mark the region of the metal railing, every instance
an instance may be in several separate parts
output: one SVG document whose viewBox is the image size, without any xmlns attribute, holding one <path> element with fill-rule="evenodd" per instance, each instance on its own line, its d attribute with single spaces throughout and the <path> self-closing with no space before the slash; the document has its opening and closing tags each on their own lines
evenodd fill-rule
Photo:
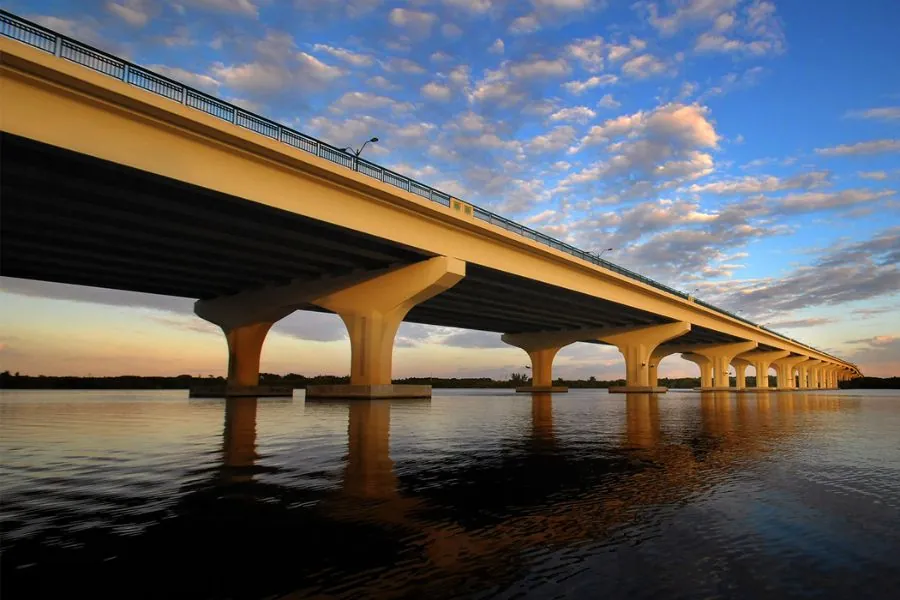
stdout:
<svg viewBox="0 0 900 600">
<path fill-rule="evenodd" d="M 122 81 L 296 148 L 444 206 L 450 206 L 450 195 L 364 159 L 353 156 L 329 144 L 156 73 L 0 9 L 0 34 Z M 721 308 L 699 300 L 688 294 L 613 263 L 482 208 L 472 205 L 475 218 L 481 220 L 601 267 L 710 309 L 837 360 L 841 360 Z"/>
</svg>

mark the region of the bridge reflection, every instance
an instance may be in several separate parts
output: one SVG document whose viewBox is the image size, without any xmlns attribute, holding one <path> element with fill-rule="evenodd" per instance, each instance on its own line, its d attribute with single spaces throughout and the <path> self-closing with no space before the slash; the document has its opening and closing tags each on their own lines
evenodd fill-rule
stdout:
<svg viewBox="0 0 900 600">
<path fill-rule="evenodd" d="M 840 410 L 840 399 L 812 394 L 769 394 L 754 398 L 721 392 L 702 394 L 692 419 L 678 419 L 673 404 L 650 394 L 628 396 L 620 427 L 620 445 L 587 445 L 567 443 L 554 424 L 554 401 L 550 393 L 531 396 L 530 427 L 520 439 L 505 440 L 498 460 L 471 459 L 427 473 L 404 468 L 399 474 L 391 454 L 391 408 L 409 409 L 408 401 L 330 401 L 305 404 L 307 412 L 332 419 L 346 414 L 347 444 L 339 485 L 326 490 L 301 491 L 254 480 L 259 453 L 256 447 L 256 416 L 262 402 L 250 399 L 228 399 L 223 434 L 223 467 L 210 488 L 194 490 L 180 505 L 179 516 L 196 518 L 198 508 L 240 494 L 243 502 L 218 509 L 217 519 L 227 528 L 250 504 L 265 507 L 266 531 L 284 530 L 278 536 L 300 535 L 292 551 L 298 560 L 290 572 L 271 573 L 272 591 L 298 598 L 329 592 L 335 581 L 346 577 L 362 596 L 390 597 L 402 595 L 412 571 L 427 569 L 429 583 L 423 583 L 423 593 L 441 597 L 443 586 L 475 585 L 488 570 L 492 584 L 522 576 L 529 548 L 542 551 L 603 542 L 655 506 L 674 505 L 711 487 L 734 470 L 779 448 L 796 430 L 793 424 L 803 413 Z M 381 573 L 376 577 L 361 576 L 360 564 Z M 192 508 L 189 496 L 207 498 Z M 271 550 L 257 547 L 254 551 L 270 557 Z M 257 510 L 252 519 L 257 525 L 261 513 Z"/>
</svg>

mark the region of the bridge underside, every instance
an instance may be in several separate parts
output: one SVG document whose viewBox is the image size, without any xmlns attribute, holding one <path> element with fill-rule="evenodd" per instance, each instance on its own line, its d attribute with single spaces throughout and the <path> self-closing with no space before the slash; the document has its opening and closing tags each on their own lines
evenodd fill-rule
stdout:
<svg viewBox="0 0 900 600">
<path fill-rule="evenodd" d="M 0 236 L 0 272 L 6 276 L 192 298 L 205 299 L 297 280 L 311 280 L 423 261 L 430 255 L 397 243 L 116 164 L 4 133 L 0 139 L 3 167 Z M 664 317 L 537 281 L 469 263 L 466 277 L 451 289 L 416 306 L 405 319 L 411 322 L 507 333 L 585 328 L 653 325 L 670 321 Z M 696 326 L 680 343 L 733 342 L 738 338 Z"/>
</svg>

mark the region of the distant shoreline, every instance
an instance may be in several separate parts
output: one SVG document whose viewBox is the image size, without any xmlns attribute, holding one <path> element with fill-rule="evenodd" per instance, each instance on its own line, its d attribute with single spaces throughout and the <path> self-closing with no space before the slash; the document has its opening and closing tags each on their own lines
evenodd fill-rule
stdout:
<svg viewBox="0 0 900 600">
<path fill-rule="evenodd" d="M 188 389 L 194 385 L 209 384 L 225 384 L 224 377 L 199 377 L 185 374 L 171 377 L 162 377 L 127 375 L 103 377 L 54 376 L 33 376 L 5 371 L 0 374 L 0 389 L 113 390 L 147 390 Z M 513 374 L 508 380 L 497 380 L 490 378 L 462 378 L 420 377 L 397 379 L 393 383 L 431 385 L 435 388 L 452 389 L 510 389 L 528 384 L 528 378 L 523 374 Z M 349 377 L 323 375 L 311 377 L 295 374 L 283 375 L 264 373 L 260 377 L 260 385 L 290 386 L 296 389 L 305 389 L 307 385 L 332 385 L 349 383 Z M 900 389 L 900 377 L 881 378 L 873 377 L 865 377 L 839 383 L 841 389 Z M 578 380 L 557 379 L 553 383 L 575 389 L 604 389 L 625 384 L 623 380 L 599 380 L 593 378 Z M 700 386 L 700 378 L 660 378 L 659 385 L 674 389 L 692 389 Z M 747 387 L 755 387 L 755 377 L 747 377 Z M 770 387 L 775 387 L 774 377 L 770 377 Z"/>
</svg>

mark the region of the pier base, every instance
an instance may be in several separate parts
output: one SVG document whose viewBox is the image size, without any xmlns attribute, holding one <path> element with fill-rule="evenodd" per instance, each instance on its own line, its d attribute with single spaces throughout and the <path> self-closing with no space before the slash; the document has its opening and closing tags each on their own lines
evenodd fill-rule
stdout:
<svg viewBox="0 0 900 600">
<path fill-rule="evenodd" d="M 364 384 L 345 384 L 341 385 L 311 385 L 306 388 L 306 399 L 389 399 L 412 398 L 432 398 L 432 385 Z"/>
<path fill-rule="evenodd" d="M 621 386 L 617 387 L 612 387 L 608 389 L 609 393 L 665 393 L 668 391 L 668 387 L 657 386 Z"/>
</svg>

